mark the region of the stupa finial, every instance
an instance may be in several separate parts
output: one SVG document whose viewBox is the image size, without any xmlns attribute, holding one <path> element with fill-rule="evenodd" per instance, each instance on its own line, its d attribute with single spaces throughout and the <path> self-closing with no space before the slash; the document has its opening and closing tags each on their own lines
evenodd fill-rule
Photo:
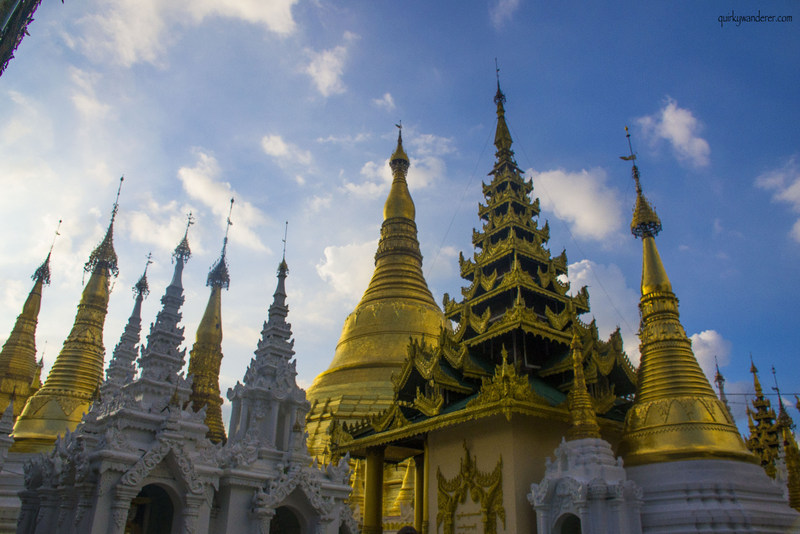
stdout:
<svg viewBox="0 0 800 534">
<path fill-rule="evenodd" d="M 173 262 L 179 258 L 183 259 L 184 264 L 191 256 L 191 250 L 188 241 L 188 231 L 191 225 L 195 224 L 195 218 L 190 210 L 187 215 L 187 220 L 185 232 L 183 238 L 176 248 L 173 253 Z"/>
<path fill-rule="evenodd" d="M 89 259 L 84 267 L 84 271 L 88 273 L 100 269 L 105 269 L 115 277 L 119 275 L 118 263 L 118 259 L 113 247 L 113 227 L 119 206 L 119 199 L 124 176 L 121 176 L 107 231 L 103 240 L 90 255 Z"/>
<path fill-rule="evenodd" d="M 233 224 L 231 218 L 232 210 L 234 203 L 234 198 L 230 198 L 230 204 L 229 213 L 226 219 L 226 227 L 221 254 L 219 259 L 211 269 L 207 279 L 207 286 L 215 286 L 227 289 L 229 287 L 230 279 L 227 266 L 226 251 L 228 240 L 229 229 Z"/>
</svg>

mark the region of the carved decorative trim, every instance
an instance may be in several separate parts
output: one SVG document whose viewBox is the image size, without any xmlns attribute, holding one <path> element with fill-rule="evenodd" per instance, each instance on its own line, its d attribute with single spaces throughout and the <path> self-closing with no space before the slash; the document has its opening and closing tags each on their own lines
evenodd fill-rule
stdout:
<svg viewBox="0 0 800 534">
<path fill-rule="evenodd" d="M 505 529 L 505 510 L 503 504 L 502 479 L 502 455 L 499 459 L 493 471 L 489 473 L 478 470 L 475 456 L 471 456 L 465 440 L 463 445 L 466 455 L 461 459 L 460 473 L 451 479 L 447 479 L 442 475 L 441 470 L 437 467 L 437 479 L 438 487 L 437 502 L 438 506 L 436 522 L 438 534 L 439 527 L 443 525 L 443 534 L 455 534 L 455 520 L 457 507 L 469 497 L 474 503 L 479 503 L 484 534 L 497 534 L 497 521 L 499 517 Z"/>
</svg>

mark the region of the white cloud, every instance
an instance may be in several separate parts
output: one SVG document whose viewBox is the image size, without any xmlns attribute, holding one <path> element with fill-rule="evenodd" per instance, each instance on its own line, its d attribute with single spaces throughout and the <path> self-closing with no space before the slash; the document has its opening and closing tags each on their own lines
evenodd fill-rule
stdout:
<svg viewBox="0 0 800 534">
<path fill-rule="evenodd" d="M 98 1 L 90 13 L 80 21 L 81 34 L 75 39 L 68 39 L 67 43 L 77 45 L 85 55 L 96 61 L 107 61 L 127 66 L 142 63 L 160 64 L 165 50 L 178 35 L 182 26 L 201 24 L 207 18 L 220 17 L 229 18 L 263 26 L 267 30 L 280 36 L 291 34 L 297 28 L 290 12 L 297 0 L 229 0 L 223 3 L 212 0 L 171 0 L 167 2 L 160 0 L 120 0 L 112 3 Z"/>
<path fill-rule="evenodd" d="M 312 79 L 318 91 L 325 97 L 346 92 L 346 88 L 342 79 L 345 63 L 347 59 L 349 45 L 358 38 L 354 33 L 344 32 L 344 43 L 331 49 L 318 52 L 310 51 L 309 54 L 311 59 L 310 63 L 306 66 L 305 71 Z"/>
<path fill-rule="evenodd" d="M 73 103 L 81 115 L 87 120 L 95 120 L 105 118 L 111 110 L 111 106 L 100 101 L 96 96 L 94 87 L 100 78 L 99 74 L 89 72 L 73 67 L 70 70 L 70 77 L 75 87 L 72 96 Z"/>
<path fill-rule="evenodd" d="M 496 2 L 490 5 L 489 12 L 492 23 L 495 29 L 500 29 L 506 21 L 510 20 L 516 10 L 519 6 L 519 0 L 496 0 Z"/>
<path fill-rule="evenodd" d="M 543 209 L 551 211 L 559 218 L 568 222 L 572 233 L 577 237 L 586 239 L 605 240 L 611 237 L 622 228 L 622 215 L 621 196 L 617 190 L 606 185 L 607 176 L 604 170 L 597 168 L 575 172 L 569 172 L 561 169 L 552 171 L 538 172 L 531 169 L 527 171 L 540 193 L 539 197 L 541 201 Z"/>
<path fill-rule="evenodd" d="M 335 292 L 354 302 L 358 300 L 365 290 L 374 269 L 374 256 L 377 246 L 377 240 L 372 240 L 360 243 L 353 243 L 341 246 L 329 246 L 324 249 L 324 258 L 316 267 L 317 272 L 322 279 L 326 281 Z"/>
<path fill-rule="evenodd" d="M 707 141 L 697 135 L 701 128 L 700 122 L 695 118 L 690 110 L 678 107 L 677 102 L 671 98 L 667 97 L 664 107 L 655 114 L 638 118 L 637 123 L 642 127 L 645 137 L 650 139 L 653 143 L 663 139 L 670 143 L 679 160 L 688 162 L 697 167 L 705 166 L 709 164 L 710 147 Z"/>
<path fill-rule="evenodd" d="M 185 230 L 187 221 L 186 216 L 190 211 L 194 211 L 192 207 L 187 205 L 181 205 L 175 200 L 162 205 L 152 198 L 148 191 L 146 200 L 136 205 L 144 209 L 134 210 L 129 210 L 126 217 L 126 228 L 132 241 L 149 244 L 162 251 L 171 252 L 178 243 L 180 238 Z"/>
<path fill-rule="evenodd" d="M 433 134 L 414 134 L 406 142 L 413 148 L 416 155 L 420 156 L 443 155 L 455 152 L 453 138 L 437 136 Z"/>
<path fill-rule="evenodd" d="M 374 99 L 372 100 L 373 104 L 388 111 L 391 111 L 395 109 L 395 105 L 394 100 L 391 94 L 387 92 L 380 98 Z"/>
<path fill-rule="evenodd" d="M 715 330 L 706 330 L 690 336 L 693 351 L 700 365 L 710 382 L 713 382 L 716 372 L 715 367 L 717 360 L 720 366 L 725 366 L 729 361 L 730 357 L 731 343 Z"/>
<path fill-rule="evenodd" d="M 625 351 L 635 366 L 639 361 L 639 340 L 636 334 L 639 326 L 639 314 L 638 310 L 639 294 L 638 290 L 629 287 L 619 267 L 615 264 L 603 265 L 585 259 L 568 265 L 570 288 L 570 294 L 574 295 L 582 286 L 587 286 L 590 297 L 590 318 L 585 315 L 581 319 L 588 324 L 593 316 L 596 321 L 601 339 L 606 339 L 619 325 Z"/>
<path fill-rule="evenodd" d="M 792 156 L 782 167 L 765 172 L 758 176 L 755 181 L 756 186 L 762 189 L 773 192 L 772 201 L 777 202 L 788 203 L 793 212 L 800 213 L 800 166 L 798 166 L 796 156 Z M 791 237 L 796 241 L 800 243 L 800 218 L 794 224 L 790 232 Z"/>
<path fill-rule="evenodd" d="M 238 196 L 229 183 L 219 180 L 221 170 L 218 163 L 214 157 L 201 151 L 197 151 L 198 160 L 194 167 L 183 167 L 179 169 L 178 176 L 187 194 L 209 208 L 218 218 L 223 228 L 229 211 L 229 199 Z M 267 220 L 266 214 L 250 203 L 239 198 L 235 204 L 232 218 L 234 225 L 230 232 L 230 239 L 234 242 L 256 250 L 267 250 L 255 228 L 264 224 Z"/>
<path fill-rule="evenodd" d="M 282 165 L 293 165 L 300 164 L 306 166 L 310 165 L 312 161 L 312 156 L 310 151 L 301 149 L 297 146 L 291 143 L 286 142 L 280 135 L 274 134 L 263 136 L 261 143 L 262 148 L 266 154 L 272 156 Z"/>
<path fill-rule="evenodd" d="M 371 139 L 371 134 L 367 133 L 359 133 L 354 136 L 350 135 L 346 135 L 340 136 L 329 135 L 323 138 L 317 138 L 317 142 L 321 143 L 342 144 L 350 144 L 362 142 Z"/>
</svg>

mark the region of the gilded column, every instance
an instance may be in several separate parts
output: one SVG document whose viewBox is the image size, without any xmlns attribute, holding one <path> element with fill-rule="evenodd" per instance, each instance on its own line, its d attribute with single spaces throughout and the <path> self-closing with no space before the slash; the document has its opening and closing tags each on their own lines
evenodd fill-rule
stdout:
<svg viewBox="0 0 800 534">
<path fill-rule="evenodd" d="M 364 514 L 362 534 L 382 534 L 383 530 L 382 526 L 383 506 L 383 485 L 384 451 L 383 447 L 374 447 L 367 450 L 366 461 L 366 477 L 364 503 Z"/>
<path fill-rule="evenodd" d="M 84 268 L 90 276 L 82 294 L 73 326 L 43 386 L 29 400 L 18 419 L 12 432 L 15 442 L 11 449 L 15 452 L 44 452 L 50 449 L 58 435 L 74 430 L 82 418 L 83 413 L 87 412 L 102 380 L 104 360 L 103 331 L 109 296 L 109 278 L 118 274 L 117 257 L 113 245 L 113 227 L 118 208 L 119 189 L 109 225 L 103 240 L 91 254 Z"/>
<path fill-rule="evenodd" d="M 425 464 L 425 454 L 414 457 L 415 468 L 414 487 L 414 527 L 418 532 L 422 532 L 425 490 L 424 470 Z"/>
</svg>

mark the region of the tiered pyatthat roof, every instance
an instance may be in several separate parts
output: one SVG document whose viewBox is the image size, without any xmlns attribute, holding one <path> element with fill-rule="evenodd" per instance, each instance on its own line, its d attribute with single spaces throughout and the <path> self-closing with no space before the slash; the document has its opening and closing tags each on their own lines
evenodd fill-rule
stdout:
<svg viewBox="0 0 800 534">
<path fill-rule="evenodd" d="M 640 303 L 641 321 L 639 336 L 641 357 L 636 395 L 633 407 L 627 413 L 623 438 L 619 450 L 627 465 L 634 465 L 675 460 L 714 458 L 754 461 L 753 457 L 746 449 L 729 411 L 716 395 L 696 359 L 679 318 L 678 303 L 655 243 L 655 237 L 661 229 L 661 222 L 642 192 L 638 169 L 634 163 L 633 175 L 636 185 L 637 199 L 631 229 L 634 236 L 643 238 L 643 260 Z M 631 156 L 622 159 L 636 160 L 631 150 Z"/>
<path fill-rule="evenodd" d="M 37 362 L 36 358 L 35 335 L 41 303 L 43 285 L 50 284 L 50 260 L 52 252 L 52 247 L 46 258 L 36 270 L 32 277 L 34 284 L 8 338 L 0 351 L 0 410 L 4 411 L 12 400 L 14 401 L 13 416 L 14 420 L 21 413 L 27 401 L 41 386 L 41 377 L 42 362 Z"/>
<path fill-rule="evenodd" d="M 751 359 L 751 373 L 753 374 L 755 397 L 752 401 L 752 409 L 747 406 L 747 411 L 750 434 L 746 442 L 747 447 L 758 459 L 765 471 L 771 478 L 775 478 L 777 473 L 776 464 L 779 455 L 780 441 L 780 426 L 776 421 L 776 415 L 770 401 L 764 396 L 762 387 L 758 377 L 758 370 Z"/>
<path fill-rule="evenodd" d="M 554 258 L 545 246 L 549 239 L 549 224 L 540 228 L 537 221 L 540 212 L 538 199 L 531 200 L 533 186 L 515 162 L 511 136 L 505 118 L 505 96 L 499 87 L 494 100 L 497 107 L 496 161 L 490 174 L 492 182 L 482 185 L 486 203 L 479 205 L 478 212 L 483 224 L 482 229 L 473 231 L 474 254 L 472 259 L 460 258 L 461 275 L 470 284 L 463 288 L 461 302 L 444 297 L 445 316 L 457 324 L 454 334 L 444 333 L 445 340 L 431 354 L 443 367 L 442 374 L 460 376 L 458 381 L 471 392 L 477 386 L 471 379 L 490 375 L 500 360 L 500 348 L 504 347 L 515 365 L 556 399 L 570 390 L 573 372 L 570 345 L 574 330 L 578 335 L 585 354 L 585 374 L 600 413 L 607 413 L 619 405 L 621 410 L 615 416 L 621 419 L 624 402 L 619 397 L 633 393 L 635 372 L 622 350 L 620 334 L 616 331 L 607 342 L 599 341 L 595 324 L 585 325 L 576 317 L 589 311 L 589 298 L 585 287 L 572 296 L 568 292 L 566 252 Z"/>
<path fill-rule="evenodd" d="M 212 288 L 207 306 L 196 332 L 196 340 L 190 353 L 188 372 L 189 377 L 192 382 L 190 398 L 194 412 L 206 409 L 205 423 L 209 427 L 208 436 L 211 441 L 217 443 L 226 441 L 225 429 L 222 420 L 221 407 L 223 402 L 219 385 L 219 376 L 222 358 L 221 297 L 222 288 L 228 289 L 230 280 L 227 267 L 226 250 L 228 239 L 228 230 L 232 224 L 229 212 L 221 255 L 209 273 L 207 284 Z M 235 200 L 231 199 L 231 211 Z"/>
<path fill-rule="evenodd" d="M 432 425 L 438 416 L 455 417 L 457 412 L 474 416 L 499 410 L 508 417 L 515 411 L 543 418 L 567 421 L 566 396 L 573 386 L 574 368 L 570 344 L 575 334 L 582 349 L 581 367 L 593 411 L 621 422 L 635 388 L 635 370 L 622 349 L 622 341 L 618 330 L 606 341 L 600 341 L 595 323 L 583 324 L 577 317 L 589 311 L 589 298 L 585 287 L 570 296 L 565 252 L 554 258 L 546 247 L 549 237 L 549 225 L 538 226 L 539 201 L 530 199 L 533 186 L 516 163 L 504 110 L 505 96 L 498 86 L 494 101 L 497 107 L 496 156 L 489 184 L 483 184 L 484 202 L 477 207 L 483 228 L 473 231 L 474 254 L 470 260 L 460 256 L 461 275 L 467 282 L 460 302 L 444 296 L 445 317 L 457 325 L 454 331 L 444 327 L 433 345 L 411 341 L 403 367 L 394 375 L 395 401 L 388 411 L 355 433 L 387 430 L 415 422 Z"/>
<path fill-rule="evenodd" d="M 112 396 L 118 393 L 123 386 L 133 381 L 136 373 L 135 363 L 140 339 L 141 325 L 141 308 L 143 300 L 149 293 L 147 278 L 147 268 L 151 262 L 151 256 L 149 255 L 142 275 L 133 288 L 135 304 L 126 326 L 114 351 L 106 373 L 106 380 L 100 387 L 101 396 Z"/>
<path fill-rule="evenodd" d="M 251 441 L 256 448 L 286 451 L 293 449 L 290 441 L 295 439 L 301 443 L 293 443 L 305 451 L 303 432 L 305 416 L 310 407 L 305 398 L 305 392 L 296 385 L 296 361 L 291 359 L 294 354 L 291 326 L 287 321 L 288 307 L 286 303 L 285 280 L 288 274 L 288 265 L 282 259 L 277 272 L 278 281 L 255 354 L 244 376 L 243 382 L 228 390 L 227 396 L 232 405 L 232 411 L 228 446 Z"/>
<path fill-rule="evenodd" d="M 146 345 L 143 349 L 139 358 L 140 376 L 135 385 L 136 396 L 150 404 L 161 405 L 175 393 L 188 396 L 189 386 L 179 373 L 185 362 L 185 349 L 179 348 L 184 339 L 184 327 L 178 326 L 181 319 L 180 309 L 184 301 L 182 282 L 182 272 L 191 255 L 188 240 L 188 229 L 194 221 L 189 213 L 185 234 L 173 253 L 174 269 L 172 279 L 161 299 L 162 308 L 157 315 L 156 321 L 151 326 Z"/>
<path fill-rule="evenodd" d="M 118 273 L 116 254 L 113 247 L 113 227 L 118 208 L 118 201 L 122 183 L 121 179 L 108 228 L 102 241 L 91 254 L 84 268 L 91 275 L 84 289 L 72 329 L 43 386 L 29 400 L 14 427 L 13 435 L 15 443 L 11 451 L 22 452 L 39 452 L 50 449 L 58 435 L 74 430 L 96 396 L 102 379 L 104 362 L 103 330 L 109 296 L 109 278 Z"/>
</svg>

